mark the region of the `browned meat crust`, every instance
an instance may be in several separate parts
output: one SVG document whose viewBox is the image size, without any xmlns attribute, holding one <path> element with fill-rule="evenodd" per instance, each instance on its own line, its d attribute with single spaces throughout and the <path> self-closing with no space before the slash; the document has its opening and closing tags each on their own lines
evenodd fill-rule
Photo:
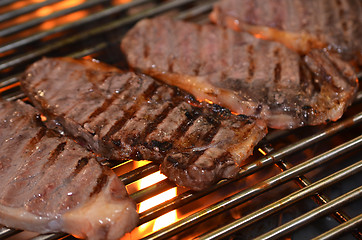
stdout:
<svg viewBox="0 0 362 240">
<path fill-rule="evenodd" d="M 320 50 L 313 50 L 304 57 L 276 42 L 271 42 L 256 38 L 249 34 L 237 32 L 212 25 L 199 25 L 192 23 L 172 20 L 166 17 L 141 20 L 124 38 L 121 46 L 126 55 L 130 66 L 165 82 L 182 88 L 201 100 L 208 99 L 237 113 L 252 116 L 266 120 L 269 127 L 282 129 L 321 124 L 339 119 L 355 97 L 358 87 L 357 78 L 351 66 L 330 53 Z"/>
<path fill-rule="evenodd" d="M 134 202 L 129 198 L 124 185 L 111 170 L 100 165 L 95 159 L 93 155 L 70 139 L 60 136 L 54 132 L 48 130 L 43 126 L 38 114 L 33 107 L 20 101 L 16 102 L 10 102 L 0 101 L 0 177 L 1 181 L 0 190 L 0 223 L 9 227 L 22 229 L 40 233 L 59 232 L 66 232 L 83 238 L 94 239 L 118 239 L 137 225 L 138 216 Z"/>
<path fill-rule="evenodd" d="M 178 89 L 160 83 L 149 77 L 132 73 L 122 73 L 99 63 L 83 60 L 76 60 L 68 58 L 50 59 L 45 58 L 29 66 L 21 82 L 23 88 L 33 103 L 51 119 L 62 125 L 67 133 L 75 137 L 94 151 L 107 157 L 115 159 L 131 158 L 138 160 L 144 159 L 158 162 L 162 164 L 161 169 L 170 179 L 181 185 L 197 190 L 202 189 L 223 178 L 231 178 L 237 173 L 241 164 L 252 152 L 254 147 L 265 135 L 267 131 L 266 126 L 263 121 L 243 116 L 237 116 L 232 114 L 227 110 L 216 105 L 200 103 Z"/>
<path fill-rule="evenodd" d="M 343 59 L 351 62 L 360 67 L 362 66 L 362 1 L 358 0 L 221 0 L 216 3 L 210 17 L 211 20 L 219 25 L 226 26 L 238 31 L 246 31 L 264 39 L 274 40 L 278 41 L 295 50 L 303 53 L 307 53 L 313 48 L 322 48 L 326 47 L 340 54 Z"/>
</svg>

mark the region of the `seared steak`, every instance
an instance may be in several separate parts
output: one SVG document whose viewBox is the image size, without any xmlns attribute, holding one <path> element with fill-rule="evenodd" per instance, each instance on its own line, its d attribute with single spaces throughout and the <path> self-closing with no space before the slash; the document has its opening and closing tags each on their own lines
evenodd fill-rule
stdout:
<svg viewBox="0 0 362 240">
<path fill-rule="evenodd" d="M 94 151 L 108 158 L 117 159 L 131 158 L 137 160 L 144 159 L 161 163 L 161 171 L 179 185 L 198 190 L 206 187 L 222 178 L 231 178 L 237 173 L 241 164 L 252 152 L 254 147 L 265 135 L 267 131 L 264 121 L 242 116 L 233 115 L 227 110 L 215 105 L 198 102 L 180 90 L 158 82 L 150 77 L 129 72 L 122 73 L 101 63 L 67 58 L 51 59 L 44 58 L 30 66 L 25 73 L 21 83 L 24 90 L 35 105 L 44 112 L 49 119 L 54 120 L 64 128 L 66 132 L 74 137 Z"/>
<path fill-rule="evenodd" d="M 164 17 L 145 19 L 137 23 L 135 27 L 128 32 L 122 41 L 121 46 L 126 55 L 130 66 L 172 85 L 182 88 L 201 100 L 207 99 L 236 113 L 251 116 L 267 120 L 269 127 L 282 129 L 291 128 L 307 125 L 315 125 L 339 119 L 348 105 L 352 102 L 357 90 L 357 79 L 352 67 L 335 56 L 321 50 L 313 50 L 305 56 L 301 56 L 279 43 L 258 39 L 247 33 L 242 33 L 212 25 L 199 25 L 192 23 L 177 21 Z"/>
<path fill-rule="evenodd" d="M 131 231 L 136 226 L 138 217 L 133 201 L 129 198 L 123 184 L 111 170 L 100 165 L 91 154 L 72 140 L 60 136 L 44 127 L 38 114 L 33 107 L 20 101 L 16 102 L 10 102 L 0 101 L 0 177 L 1 181 L 0 190 L 0 223 L 9 227 L 16 228 L 43 233 L 63 231 L 82 238 L 95 239 L 118 239 L 127 232 Z"/>
<path fill-rule="evenodd" d="M 358 0 L 250 0 L 221 0 L 214 5 L 214 9 L 210 16 L 211 20 L 219 25 L 226 26 L 238 31 L 246 31 L 264 39 L 276 40 L 297 51 L 307 53 L 312 48 L 322 48 L 327 47 L 339 53 L 345 60 L 352 61 L 356 61 L 359 66 L 362 66 L 362 1 Z"/>
</svg>

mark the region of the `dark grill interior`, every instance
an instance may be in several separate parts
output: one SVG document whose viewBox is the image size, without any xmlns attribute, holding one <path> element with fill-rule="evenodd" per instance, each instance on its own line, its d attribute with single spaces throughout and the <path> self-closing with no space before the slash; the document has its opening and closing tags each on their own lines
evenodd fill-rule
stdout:
<svg viewBox="0 0 362 240">
<path fill-rule="evenodd" d="M 340 121 L 323 126 L 305 127 L 289 131 L 271 131 L 255 150 L 253 154 L 241 169 L 237 178 L 221 182 L 209 189 L 201 192 L 194 192 L 176 187 L 176 196 L 140 213 L 140 226 L 124 239 L 187 239 L 191 238 L 208 239 L 353 239 L 362 239 L 362 180 L 361 176 L 362 164 L 361 153 L 362 92 L 359 91 L 357 98 Z M 124 58 L 120 52 L 119 45 L 123 35 L 134 23 L 143 18 L 163 14 L 168 14 L 180 19 L 202 23 L 208 21 L 207 15 L 211 9 L 214 1 L 194 1 L 190 0 L 158 1 L 135 0 L 130 2 L 118 0 L 59 1 L 55 0 L 37 1 L 21 1 L 5 0 L 0 2 L 0 93 L 2 98 L 10 100 L 26 99 L 19 86 L 18 78 L 28 65 L 42 57 L 69 56 L 77 58 L 95 58 L 123 69 L 127 68 Z M 121 164 L 109 163 L 126 185 L 131 196 L 138 204 L 158 194 L 170 189 L 174 189 L 174 184 L 165 179 L 142 189 L 142 179 L 158 171 L 158 166 L 150 162 L 125 161 Z M 40 235 L 2 227 L 0 231 L 0 239 L 70 239 L 74 237 L 61 233 Z M 175 210 L 171 220 L 159 216 Z M 156 226 L 161 221 L 164 228 L 156 231 Z"/>
</svg>

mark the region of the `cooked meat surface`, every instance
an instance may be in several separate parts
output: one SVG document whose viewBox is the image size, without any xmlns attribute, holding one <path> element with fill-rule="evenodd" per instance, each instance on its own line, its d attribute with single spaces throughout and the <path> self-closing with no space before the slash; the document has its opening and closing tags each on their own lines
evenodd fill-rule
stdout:
<svg viewBox="0 0 362 240">
<path fill-rule="evenodd" d="M 84 60 L 76 60 L 68 58 L 49 59 L 45 58 L 30 66 L 27 70 L 21 83 L 24 90 L 35 105 L 45 113 L 47 117 L 63 127 L 67 133 L 73 136 L 97 153 L 112 159 L 120 159 L 129 158 L 137 160 L 144 159 L 161 163 L 161 171 L 179 185 L 198 190 L 202 189 L 223 178 L 231 178 L 238 172 L 243 160 L 251 154 L 255 145 L 264 137 L 267 131 L 265 122 L 244 116 L 233 115 L 227 110 L 216 105 L 200 103 L 180 90 L 158 82 L 152 78 L 144 75 L 137 75 L 131 72 L 122 73 L 100 63 Z"/>
<path fill-rule="evenodd" d="M 362 1 L 358 0 L 221 0 L 216 3 L 210 17 L 211 20 L 219 25 L 226 26 L 238 31 L 246 31 L 261 38 L 278 41 L 295 50 L 304 53 L 309 52 L 311 48 L 322 48 L 327 47 L 339 53 L 344 60 L 353 61 L 361 67 L 362 63 Z"/>
<path fill-rule="evenodd" d="M 354 97 L 357 90 L 357 79 L 352 67 L 335 56 L 322 50 L 313 50 L 305 56 L 301 56 L 278 42 L 272 42 L 258 39 L 247 33 L 242 33 L 212 25 L 199 25 L 192 23 L 176 21 L 166 17 L 159 17 L 152 19 L 145 19 L 137 23 L 135 27 L 128 32 L 122 41 L 121 46 L 126 55 L 130 66 L 172 85 L 182 88 L 201 100 L 207 99 L 236 113 L 256 117 L 267 121 L 269 127 L 281 129 L 295 128 L 306 125 L 315 125 L 339 119 Z"/>
<path fill-rule="evenodd" d="M 10 102 L 0 101 L 0 177 L 1 181 L 0 190 L 0 223 L 9 227 L 42 233 L 57 232 L 66 232 L 81 238 L 94 239 L 118 239 L 137 225 L 138 217 L 133 201 L 129 198 L 124 185 L 111 170 L 100 165 L 90 153 L 73 141 L 47 129 L 42 124 L 39 115 L 33 107 L 20 101 L 16 102 Z"/>
</svg>

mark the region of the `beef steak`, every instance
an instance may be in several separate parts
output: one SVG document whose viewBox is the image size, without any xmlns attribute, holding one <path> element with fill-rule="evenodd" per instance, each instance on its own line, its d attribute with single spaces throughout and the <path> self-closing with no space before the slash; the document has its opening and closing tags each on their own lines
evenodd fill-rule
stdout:
<svg viewBox="0 0 362 240">
<path fill-rule="evenodd" d="M 345 60 L 354 62 L 361 67 L 362 63 L 362 1 L 358 0 L 222 0 L 215 3 L 214 8 L 210 16 L 211 20 L 221 26 L 227 26 L 238 31 L 246 31 L 256 36 L 266 39 L 278 41 L 295 50 L 303 53 L 307 53 L 313 48 L 322 48 L 326 47 L 339 53 L 341 57 Z"/>
<path fill-rule="evenodd" d="M 227 110 L 216 105 L 197 102 L 190 96 L 178 89 L 156 81 L 150 77 L 129 72 L 123 73 L 105 65 L 94 61 L 65 58 L 50 59 L 45 58 L 29 66 L 21 81 L 21 86 L 34 104 L 51 120 L 55 121 L 63 127 L 67 134 L 71 135 L 97 153 L 112 159 L 119 159 L 130 158 L 137 160 L 144 159 L 161 163 L 161 171 L 179 185 L 198 190 L 206 187 L 222 178 L 231 178 L 237 173 L 241 164 L 252 152 L 255 145 L 265 136 L 267 129 L 264 121 L 242 116 L 233 115 Z"/>
<path fill-rule="evenodd" d="M 322 50 L 313 50 L 305 56 L 301 56 L 277 42 L 271 42 L 256 38 L 249 34 L 237 32 L 209 24 L 199 25 L 189 22 L 175 21 L 166 17 L 140 20 L 126 35 L 122 41 L 121 46 L 127 57 L 128 63 L 134 68 L 172 85 L 182 88 L 201 100 L 207 99 L 229 109 L 234 112 L 267 120 L 269 127 L 282 129 L 293 128 L 308 125 L 315 125 L 339 119 L 347 107 L 352 101 L 358 88 L 357 78 L 352 67 L 335 56 Z"/>
<path fill-rule="evenodd" d="M 100 165 L 91 153 L 82 148 L 72 140 L 61 136 L 43 126 L 38 114 L 33 107 L 20 101 L 16 102 L 10 102 L 0 101 L 0 150 L 1 154 L 0 169 L 0 223 L 9 227 L 43 233 L 63 231 L 82 238 L 95 239 L 118 239 L 127 232 L 131 231 L 136 226 L 138 217 L 133 201 L 129 198 L 124 185 L 111 170 Z"/>
</svg>

